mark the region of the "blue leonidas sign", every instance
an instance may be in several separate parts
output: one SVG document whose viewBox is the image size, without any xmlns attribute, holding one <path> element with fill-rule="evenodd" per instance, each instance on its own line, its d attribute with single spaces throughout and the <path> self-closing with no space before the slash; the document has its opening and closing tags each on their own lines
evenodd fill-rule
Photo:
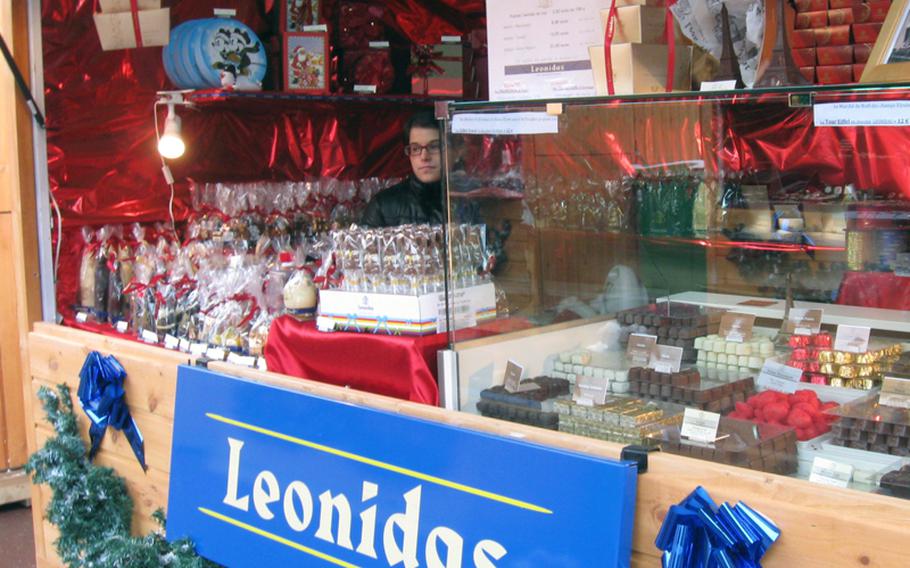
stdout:
<svg viewBox="0 0 910 568">
<path fill-rule="evenodd" d="M 612 567 L 629 565 L 636 490 L 636 469 L 632 464 L 582 455 L 264 385 L 191 367 L 179 368 L 167 524 L 167 538 L 191 537 L 202 555 L 229 567 L 300 566 L 505 567 Z"/>
</svg>

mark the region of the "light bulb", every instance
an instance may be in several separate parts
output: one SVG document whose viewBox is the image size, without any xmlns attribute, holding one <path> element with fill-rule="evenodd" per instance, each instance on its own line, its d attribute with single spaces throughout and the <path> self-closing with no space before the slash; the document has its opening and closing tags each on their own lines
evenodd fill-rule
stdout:
<svg viewBox="0 0 910 568">
<path fill-rule="evenodd" d="M 173 104 L 168 103 L 168 114 L 165 120 L 164 131 L 163 135 L 158 139 L 158 151 L 164 158 L 171 159 L 176 159 L 183 155 L 185 151 L 185 144 L 180 136 L 181 122 L 175 111 Z"/>
</svg>

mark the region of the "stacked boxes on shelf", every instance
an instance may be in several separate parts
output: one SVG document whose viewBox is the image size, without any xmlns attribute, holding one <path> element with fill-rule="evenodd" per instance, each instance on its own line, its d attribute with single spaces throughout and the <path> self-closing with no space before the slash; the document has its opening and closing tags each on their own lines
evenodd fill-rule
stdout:
<svg viewBox="0 0 910 568">
<path fill-rule="evenodd" d="M 858 82 L 891 5 L 891 0 L 795 0 L 797 12 L 790 40 L 794 62 L 808 80 L 821 84 L 840 84 Z"/>
<path fill-rule="evenodd" d="M 659 404 L 638 399 L 609 397 L 604 404 L 591 406 L 577 403 L 570 400 L 556 400 L 554 406 L 559 418 L 559 431 L 625 444 L 653 446 L 659 443 L 659 434 L 666 427 L 682 425 L 682 408 Z"/>
</svg>

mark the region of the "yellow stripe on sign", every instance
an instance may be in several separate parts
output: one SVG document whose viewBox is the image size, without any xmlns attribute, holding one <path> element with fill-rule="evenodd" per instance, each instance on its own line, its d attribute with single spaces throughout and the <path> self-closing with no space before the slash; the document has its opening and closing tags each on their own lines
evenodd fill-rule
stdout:
<svg viewBox="0 0 910 568">
<path fill-rule="evenodd" d="M 452 489 L 524 509 L 546 514 L 552 514 L 551 510 L 523 501 L 473 487 L 370 458 L 320 444 L 212 413 L 206 413 L 207 417 L 217 421 L 286 441 L 319 451 L 393 472 Z"/>
<path fill-rule="evenodd" d="M 244 530 L 269 539 L 284 545 L 339 566 L 347 568 L 359 568 L 358 566 L 318 551 L 251 525 L 203 507 L 198 507 L 198 510 L 204 514 Z"/>
</svg>

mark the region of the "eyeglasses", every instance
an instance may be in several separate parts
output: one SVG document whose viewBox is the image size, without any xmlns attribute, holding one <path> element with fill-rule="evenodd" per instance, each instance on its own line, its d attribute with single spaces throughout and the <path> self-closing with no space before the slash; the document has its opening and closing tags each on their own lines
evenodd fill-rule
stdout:
<svg viewBox="0 0 910 568">
<path fill-rule="evenodd" d="M 412 143 L 404 147 L 404 151 L 407 156 L 420 156 L 425 149 L 430 155 L 437 155 L 440 151 L 440 144 L 439 140 L 435 140 L 426 145 L 422 145 L 416 143 Z"/>
</svg>

